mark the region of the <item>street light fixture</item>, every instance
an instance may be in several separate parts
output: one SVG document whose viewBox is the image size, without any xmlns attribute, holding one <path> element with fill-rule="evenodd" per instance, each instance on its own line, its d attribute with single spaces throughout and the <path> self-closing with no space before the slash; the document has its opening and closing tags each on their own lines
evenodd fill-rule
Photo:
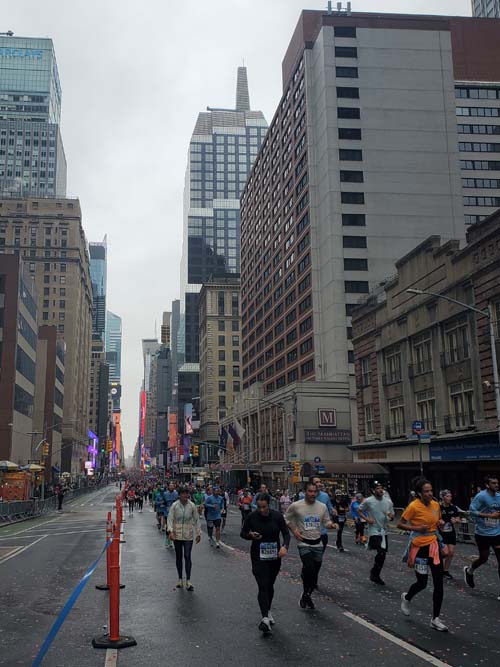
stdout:
<svg viewBox="0 0 500 667">
<path fill-rule="evenodd" d="M 414 288 L 408 288 L 406 292 L 416 295 L 428 295 L 437 298 L 443 299 L 488 318 L 493 370 L 493 381 L 495 393 L 497 424 L 497 429 L 500 443 L 500 382 L 497 358 L 495 336 L 495 327 L 494 329 L 495 318 L 493 308 L 490 302 L 486 310 L 482 310 L 443 294 L 437 293 L 431 291 Z"/>
</svg>

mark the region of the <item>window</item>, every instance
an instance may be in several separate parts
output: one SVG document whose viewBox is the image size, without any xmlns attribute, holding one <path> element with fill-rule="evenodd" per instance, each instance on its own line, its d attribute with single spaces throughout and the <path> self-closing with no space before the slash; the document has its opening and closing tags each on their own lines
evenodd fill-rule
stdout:
<svg viewBox="0 0 500 667">
<path fill-rule="evenodd" d="M 360 108 L 344 107 L 337 107 L 337 117 L 345 119 L 360 119 Z"/>
<path fill-rule="evenodd" d="M 220 346 L 224 346 L 225 344 L 225 336 L 223 335 L 219 335 L 218 338 L 218 345 Z"/>
<path fill-rule="evenodd" d="M 500 338 L 500 300 L 493 304 L 494 322 L 493 322 L 495 326 L 494 325 L 496 339 L 499 340 Z"/>
<path fill-rule="evenodd" d="M 16 370 L 26 378 L 30 382 L 34 385 L 35 383 L 35 377 L 36 367 L 35 363 L 18 344 L 16 352 Z"/>
<path fill-rule="evenodd" d="M 389 421 L 389 431 L 388 435 L 393 438 L 401 436 L 405 434 L 404 398 L 397 398 L 388 401 Z"/>
<path fill-rule="evenodd" d="M 340 170 L 340 182 L 353 182 L 362 183 L 364 180 L 364 176 L 362 171 Z"/>
<path fill-rule="evenodd" d="M 365 432 L 365 436 L 371 436 L 375 434 L 374 428 L 373 413 L 372 404 L 364 406 L 364 416 Z"/>
<path fill-rule="evenodd" d="M 468 330 L 467 317 L 462 317 L 457 320 L 446 324 L 444 328 L 445 342 L 444 365 L 447 366 L 469 358 Z"/>
<path fill-rule="evenodd" d="M 351 213 L 347 214 L 342 214 L 342 226 L 366 226 L 366 218 L 365 214 L 354 214 Z"/>
<path fill-rule="evenodd" d="M 359 88 L 355 87 L 336 87 L 337 94 L 337 98 L 350 99 L 359 99 Z"/>
<path fill-rule="evenodd" d="M 336 78 L 358 78 L 358 68 L 356 67 L 336 66 Z"/>
<path fill-rule="evenodd" d="M 345 304 L 345 312 L 348 317 L 352 316 L 354 310 L 357 306 L 357 304 Z"/>
<path fill-rule="evenodd" d="M 341 202 L 344 204 L 364 204 L 365 202 L 364 193 L 358 192 L 341 192 Z"/>
<path fill-rule="evenodd" d="M 362 161 L 363 157 L 362 154 L 362 150 L 354 149 L 339 149 L 339 161 Z"/>
<path fill-rule="evenodd" d="M 233 335 L 232 338 L 232 346 L 239 346 L 239 336 L 237 335 Z"/>
<path fill-rule="evenodd" d="M 15 386 L 14 401 L 14 410 L 28 417 L 33 417 L 33 408 L 34 400 L 32 395 L 16 384 Z"/>
<path fill-rule="evenodd" d="M 218 353 L 218 360 L 221 361 L 225 361 L 225 350 L 219 350 Z"/>
<path fill-rule="evenodd" d="M 296 361 L 298 357 L 298 353 L 297 348 L 294 348 L 294 349 L 288 352 L 287 355 L 287 363 L 292 363 Z"/>
<path fill-rule="evenodd" d="M 362 136 L 361 129 L 357 128 L 338 128 L 338 138 L 342 140 L 361 140 Z"/>
<path fill-rule="evenodd" d="M 416 403 L 418 419 L 422 421 L 426 430 L 429 431 L 435 431 L 437 427 L 436 416 L 436 411 L 434 389 L 423 391 L 416 393 Z"/>
<path fill-rule="evenodd" d="M 302 357 L 311 351 L 313 347 L 313 340 L 312 338 L 308 338 L 307 340 L 300 344 L 300 353 Z"/>
<path fill-rule="evenodd" d="M 343 248 L 367 248 L 367 238 L 363 236 L 343 236 Z"/>
<path fill-rule="evenodd" d="M 219 320 L 218 323 L 218 331 L 220 332 L 224 332 L 225 330 L 225 321 L 223 320 Z"/>
<path fill-rule="evenodd" d="M 401 355 L 399 347 L 393 348 L 386 351 L 384 355 L 385 361 L 385 369 L 384 384 L 387 385 L 400 382 L 402 378 L 401 363 Z"/>
<path fill-rule="evenodd" d="M 344 270 L 349 271 L 368 271 L 368 259 L 346 258 L 344 260 Z"/>
<path fill-rule="evenodd" d="M 226 372 L 225 365 L 219 365 L 218 368 L 218 374 L 220 377 L 224 377 L 226 374 Z"/>
<path fill-rule="evenodd" d="M 234 332 L 238 332 L 239 330 L 239 321 L 237 320 L 232 320 L 232 331 Z"/>
<path fill-rule="evenodd" d="M 302 377 L 312 373 L 314 370 L 314 363 L 312 359 L 310 359 L 310 360 L 301 365 L 301 375 Z"/>
<path fill-rule="evenodd" d="M 413 375 L 417 375 L 431 371 L 432 371 L 432 352 L 431 335 L 430 331 L 412 339 L 412 352 L 413 364 L 412 369 Z"/>
<path fill-rule="evenodd" d="M 226 382 L 224 381 L 219 381 L 218 384 L 218 388 L 219 392 L 225 392 L 226 390 Z"/>
<path fill-rule="evenodd" d="M 239 350 L 233 350 L 232 353 L 232 361 L 239 361 Z"/>
<path fill-rule="evenodd" d="M 218 292 L 218 314 L 220 315 L 224 315 L 225 311 L 225 296 L 224 292 Z"/>
<path fill-rule="evenodd" d="M 334 26 L 334 37 L 355 38 L 356 36 L 356 26 Z"/>
<path fill-rule="evenodd" d="M 240 377 L 240 367 L 237 365 L 233 365 L 232 368 L 232 373 L 233 377 Z"/>
<path fill-rule="evenodd" d="M 474 425 L 474 409 L 472 381 L 468 380 L 463 382 L 456 383 L 449 385 L 450 414 L 447 421 L 451 430 L 468 427 Z"/>
<path fill-rule="evenodd" d="M 344 281 L 344 288 L 346 293 L 369 293 L 369 285 L 368 281 Z"/>
<path fill-rule="evenodd" d="M 361 379 L 361 387 L 365 387 L 369 386 L 371 382 L 370 363 L 370 358 L 371 357 L 367 356 L 360 359 Z"/>
<path fill-rule="evenodd" d="M 233 381 L 233 393 L 237 393 L 240 392 L 240 382 L 238 381 Z"/>
<path fill-rule="evenodd" d="M 357 58 L 357 47 L 349 46 L 335 46 L 335 57 L 340 58 Z"/>
<path fill-rule="evenodd" d="M 312 318 L 310 315 L 309 317 L 302 321 L 299 326 L 300 333 L 301 335 L 305 333 L 311 329 L 312 327 Z"/>
</svg>

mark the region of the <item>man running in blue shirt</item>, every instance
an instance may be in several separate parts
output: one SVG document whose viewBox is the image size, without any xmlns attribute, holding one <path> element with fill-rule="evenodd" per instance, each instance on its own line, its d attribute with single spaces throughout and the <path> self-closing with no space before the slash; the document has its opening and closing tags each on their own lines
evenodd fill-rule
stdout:
<svg viewBox="0 0 500 667">
<path fill-rule="evenodd" d="M 485 489 L 477 494 L 473 499 L 470 505 L 470 513 L 475 523 L 475 538 L 479 553 L 478 558 L 469 566 L 464 566 L 464 579 L 469 587 L 474 588 L 474 571 L 488 561 L 490 548 L 493 548 L 498 564 L 498 572 L 500 577 L 500 502 L 499 483 L 497 478 L 493 476 L 486 476 L 485 481 Z M 500 594 L 497 599 L 500 600 Z"/>
<path fill-rule="evenodd" d="M 317 501 L 321 502 L 326 505 L 329 513 L 330 519 L 332 519 L 334 513 L 333 510 L 333 506 L 330 498 L 328 494 L 324 490 L 324 486 L 320 478 L 316 477 L 312 477 L 312 483 L 317 485 L 318 492 L 316 499 Z M 321 542 L 323 546 L 323 553 L 325 552 L 327 547 L 328 541 L 328 534 L 326 528 L 323 526 L 321 526 Z"/>
<path fill-rule="evenodd" d="M 170 482 L 167 490 L 163 494 L 163 502 L 164 500 L 163 509 L 164 519 L 166 534 L 166 548 L 173 548 L 174 546 L 172 541 L 170 538 L 167 528 L 166 529 L 169 511 L 174 502 L 178 499 L 178 494 L 176 490 L 173 482 Z"/>
<path fill-rule="evenodd" d="M 207 527 L 207 531 L 210 545 L 213 546 L 213 532 L 214 526 L 216 533 L 216 548 L 220 548 L 221 525 L 222 517 L 222 510 L 224 506 L 224 500 L 220 494 L 220 489 L 214 486 L 213 493 L 205 498 L 205 503 Z"/>
</svg>

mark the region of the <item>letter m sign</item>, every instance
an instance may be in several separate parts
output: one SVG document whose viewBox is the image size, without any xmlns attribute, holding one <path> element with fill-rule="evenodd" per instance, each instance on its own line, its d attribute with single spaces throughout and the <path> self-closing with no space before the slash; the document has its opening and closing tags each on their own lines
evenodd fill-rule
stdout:
<svg viewBox="0 0 500 667">
<path fill-rule="evenodd" d="M 319 425 L 320 428 L 336 428 L 337 425 L 336 420 L 336 409 L 318 409 Z"/>
</svg>

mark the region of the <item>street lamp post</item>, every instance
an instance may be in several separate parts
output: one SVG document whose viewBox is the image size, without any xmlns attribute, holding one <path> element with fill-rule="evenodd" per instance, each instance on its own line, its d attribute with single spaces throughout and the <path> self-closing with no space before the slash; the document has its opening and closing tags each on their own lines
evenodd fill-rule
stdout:
<svg viewBox="0 0 500 667">
<path fill-rule="evenodd" d="M 430 291 L 413 288 L 408 288 L 406 292 L 416 295 L 427 295 L 443 299 L 488 318 L 493 370 L 493 380 L 495 395 L 497 423 L 497 430 L 499 438 L 499 446 L 500 444 L 500 383 L 497 359 L 495 336 L 495 330 L 494 325 L 495 321 L 493 308 L 491 302 L 485 311 L 442 294 Z"/>
</svg>

